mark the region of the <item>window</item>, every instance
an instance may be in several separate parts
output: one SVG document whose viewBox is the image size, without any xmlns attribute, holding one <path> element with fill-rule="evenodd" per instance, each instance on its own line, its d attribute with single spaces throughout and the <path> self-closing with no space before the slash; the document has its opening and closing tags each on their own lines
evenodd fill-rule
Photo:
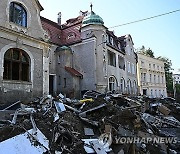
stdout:
<svg viewBox="0 0 180 154">
<path fill-rule="evenodd" d="M 150 74 L 150 82 L 152 82 L 152 74 Z"/>
<path fill-rule="evenodd" d="M 157 66 L 158 71 L 159 70 L 159 66 Z"/>
<path fill-rule="evenodd" d="M 116 57 L 115 53 L 108 51 L 108 64 L 112 66 L 116 67 Z"/>
<path fill-rule="evenodd" d="M 144 79 L 143 77 L 145 83 L 146 81 L 146 73 L 144 73 Z"/>
<path fill-rule="evenodd" d="M 10 49 L 5 53 L 4 60 L 4 70 L 3 79 L 8 80 L 14 80 L 29 81 L 29 58 L 27 54 L 23 51 L 19 49 L 13 48 L 14 49 Z"/>
<path fill-rule="evenodd" d="M 134 93 L 135 95 L 137 93 L 136 82 L 135 80 L 133 83 L 134 91 L 133 89 Z"/>
<path fill-rule="evenodd" d="M 114 37 L 110 37 L 110 44 L 113 45 L 114 45 L 113 38 Z"/>
<path fill-rule="evenodd" d="M 64 79 L 64 87 L 65 89 L 67 85 L 66 81 L 67 82 L 65 77 Z"/>
<path fill-rule="evenodd" d="M 159 97 L 161 97 L 161 90 L 159 90 Z"/>
<path fill-rule="evenodd" d="M 155 69 L 155 64 L 153 64 L 153 68 Z"/>
<path fill-rule="evenodd" d="M 160 83 L 160 76 L 158 74 L 158 83 Z"/>
<path fill-rule="evenodd" d="M 61 85 L 61 76 L 58 76 L 59 80 L 58 85 Z"/>
<path fill-rule="evenodd" d="M 132 62 L 132 74 L 135 74 L 135 66 Z"/>
<path fill-rule="evenodd" d="M 118 48 L 121 49 L 121 45 L 119 41 L 118 44 Z"/>
<path fill-rule="evenodd" d="M 151 99 L 153 96 L 153 89 L 151 89 Z"/>
<path fill-rule="evenodd" d="M 154 83 L 156 83 L 156 75 L 154 75 Z"/>
<path fill-rule="evenodd" d="M 118 56 L 118 58 L 119 68 L 125 70 L 125 65 L 124 58 L 120 56 Z"/>
<path fill-rule="evenodd" d="M 114 77 L 110 77 L 109 80 L 109 90 L 111 91 L 115 90 L 115 78 Z"/>
<path fill-rule="evenodd" d="M 132 73 L 131 72 L 131 65 L 129 61 L 128 63 L 128 72 Z"/>
<path fill-rule="evenodd" d="M 141 61 L 141 66 L 144 67 L 145 65 L 144 61 Z"/>
<path fill-rule="evenodd" d="M 163 89 L 163 96 L 165 96 L 165 91 Z"/>
<path fill-rule="evenodd" d="M 141 81 L 143 81 L 143 73 L 141 73 Z"/>
<path fill-rule="evenodd" d="M 127 84 L 127 93 L 130 94 L 131 94 L 131 83 L 130 79 L 128 79 Z"/>
<path fill-rule="evenodd" d="M 157 97 L 157 90 L 155 90 L 155 97 Z"/>
<path fill-rule="evenodd" d="M 58 64 L 62 63 L 61 62 L 61 57 L 62 56 L 58 55 Z"/>
<path fill-rule="evenodd" d="M 13 22 L 21 26 L 26 27 L 27 27 L 27 13 L 23 6 L 20 4 L 13 2 L 10 3 L 9 18 L 10 22 Z"/>
<path fill-rule="evenodd" d="M 69 34 L 68 32 L 67 40 L 71 39 L 75 39 L 76 35 L 74 32 L 70 32 Z"/>
<path fill-rule="evenodd" d="M 149 68 L 151 69 L 151 64 L 149 64 Z"/>
<path fill-rule="evenodd" d="M 162 83 L 164 83 L 164 77 L 162 75 Z"/>
<path fill-rule="evenodd" d="M 125 90 L 125 82 L 124 78 L 121 78 L 120 83 L 120 91 L 123 93 Z"/>
<path fill-rule="evenodd" d="M 131 49 L 128 44 L 127 49 L 128 56 L 129 55 L 131 55 Z"/>
<path fill-rule="evenodd" d="M 107 43 L 106 35 L 103 34 L 102 37 L 102 45 L 104 49 L 105 47 L 105 43 Z"/>
</svg>

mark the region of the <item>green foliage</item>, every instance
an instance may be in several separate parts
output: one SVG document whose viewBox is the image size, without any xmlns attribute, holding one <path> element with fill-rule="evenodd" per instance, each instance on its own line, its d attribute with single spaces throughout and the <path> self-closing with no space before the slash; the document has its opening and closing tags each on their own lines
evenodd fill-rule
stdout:
<svg viewBox="0 0 180 154">
<path fill-rule="evenodd" d="M 180 84 L 176 84 L 176 93 L 180 94 Z"/>
<path fill-rule="evenodd" d="M 169 93 L 173 93 L 173 83 L 172 72 L 171 71 L 173 70 L 172 65 L 171 59 L 170 61 L 167 57 L 162 57 L 160 56 L 156 59 L 162 60 L 164 63 L 165 74 L 166 80 L 167 92 Z"/>
<path fill-rule="evenodd" d="M 176 98 L 177 102 L 179 102 L 180 104 L 180 84 L 176 84 L 175 87 L 176 85 Z"/>
<path fill-rule="evenodd" d="M 172 68 L 172 63 L 170 59 L 166 57 L 160 57 L 162 56 L 156 58 L 164 62 L 164 66 L 165 74 L 166 82 L 167 92 L 169 93 L 173 93 L 173 83 L 172 72 L 170 71 L 174 70 Z M 149 56 L 153 58 L 155 58 L 154 53 L 150 48 L 146 49 L 145 46 L 142 45 L 142 47 L 138 49 L 138 53 L 139 53 Z"/>
<path fill-rule="evenodd" d="M 145 46 L 142 46 L 138 51 L 138 53 L 141 53 L 145 55 L 149 56 L 153 58 L 155 57 L 154 54 L 154 53 L 150 48 L 146 49 Z"/>
</svg>

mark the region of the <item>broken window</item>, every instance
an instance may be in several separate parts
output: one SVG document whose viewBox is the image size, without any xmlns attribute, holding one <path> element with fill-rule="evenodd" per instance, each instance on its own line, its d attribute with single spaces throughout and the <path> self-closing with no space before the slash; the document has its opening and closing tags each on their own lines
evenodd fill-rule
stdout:
<svg viewBox="0 0 180 154">
<path fill-rule="evenodd" d="M 116 67 L 116 57 L 115 53 L 114 53 L 110 51 L 108 51 L 108 64 L 112 66 Z"/>
<path fill-rule="evenodd" d="M 10 3 L 9 18 L 10 22 L 14 22 L 14 23 L 24 27 L 27 27 L 27 13 L 23 6 L 20 4 L 13 2 Z"/>
<path fill-rule="evenodd" d="M 4 68 L 3 79 L 8 80 L 16 80 L 25 81 L 29 81 L 29 58 L 27 54 L 23 51 L 19 49 L 13 48 L 14 49 L 10 49 L 5 53 L 4 58 Z"/>
</svg>

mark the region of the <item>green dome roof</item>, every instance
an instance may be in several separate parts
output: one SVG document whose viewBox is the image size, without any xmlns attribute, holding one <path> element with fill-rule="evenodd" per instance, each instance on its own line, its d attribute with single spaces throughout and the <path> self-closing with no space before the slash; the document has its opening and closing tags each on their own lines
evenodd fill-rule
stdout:
<svg viewBox="0 0 180 154">
<path fill-rule="evenodd" d="M 82 23 L 85 24 L 94 24 L 103 25 L 104 23 L 102 18 L 98 15 L 96 15 L 93 11 L 90 13 L 91 14 L 85 17 L 84 18 Z"/>
</svg>

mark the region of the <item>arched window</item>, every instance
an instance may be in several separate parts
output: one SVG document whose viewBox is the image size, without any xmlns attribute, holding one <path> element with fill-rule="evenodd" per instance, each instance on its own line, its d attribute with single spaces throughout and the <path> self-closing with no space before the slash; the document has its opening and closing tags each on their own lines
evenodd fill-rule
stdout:
<svg viewBox="0 0 180 154">
<path fill-rule="evenodd" d="M 12 48 L 7 51 L 4 56 L 4 70 L 3 79 L 8 80 L 16 80 L 25 81 L 29 81 L 29 56 L 22 50 L 16 48 Z"/>
<path fill-rule="evenodd" d="M 27 13 L 23 6 L 20 4 L 13 2 L 10 3 L 9 18 L 10 22 L 13 22 L 21 26 L 26 27 L 27 27 Z"/>
<path fill-rule="evenodd" d="M 115 90 L 116 80 L 114 77 L 110 77 L 109 80 L 109 91 L 111 91 Z"/>
</svg>

